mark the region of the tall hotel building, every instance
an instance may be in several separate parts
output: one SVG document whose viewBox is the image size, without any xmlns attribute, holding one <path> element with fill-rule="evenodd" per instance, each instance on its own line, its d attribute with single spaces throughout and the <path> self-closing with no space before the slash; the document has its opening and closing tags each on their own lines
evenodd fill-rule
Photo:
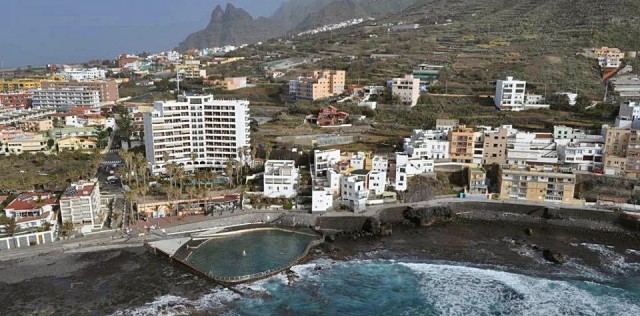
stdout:
<svg viewBox="0 0 640 316">
<path fill-rule="evenodd" d="M 144 138 L 146 150 L 146 158 L 150 163 L 151 171 L 156 174 L 165 172 L 165 166 L 169 163 L 175 163 L 184 167 L 185 171 L 192 171 L 199 168 L 207 168 L 224 169 L 229 159 L 240 160 L 243 152 L 249 151 L 250 141 L 249 112 L 249 101 L 243 100 L 215 100 L 212 95 L 201 95 L 197 96 L 179 96 L 177 101 L 155 102 L 153 111 L 144 114 Z M 168 153 L 168 161 L 164 160 Z"/>
</svg>

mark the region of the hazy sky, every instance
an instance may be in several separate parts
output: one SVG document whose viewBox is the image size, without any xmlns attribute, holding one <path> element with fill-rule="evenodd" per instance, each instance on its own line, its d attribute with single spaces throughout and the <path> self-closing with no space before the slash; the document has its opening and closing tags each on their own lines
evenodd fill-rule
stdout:
<svg viewBox="0 0 640 316">
<path fill-rule="evenodd" d="M 67 63 L 82 62 L 94 58 L 113 58 L 124 52 L 158 51 L 167 50 L 175 47 L 190 33 L 204 28 L 208 22 L 212 11 L 217 4 L 224 5 L 228 2 L 246 10 L 254 16 L 270 16 L 284 0 L 15 0 L 2 0 L 0 7 L 0 60 L 5 67 L 34 66 L 50 63 Z"/>
</svg>

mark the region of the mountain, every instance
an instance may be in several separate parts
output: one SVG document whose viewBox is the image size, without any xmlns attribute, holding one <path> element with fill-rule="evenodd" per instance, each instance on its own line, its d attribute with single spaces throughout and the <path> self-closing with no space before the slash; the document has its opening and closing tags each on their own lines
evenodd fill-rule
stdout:
<svg viewBox="0 0 640 316">
<path fill-rule="evenodd" d="M 209 24 L 204 29 L 189 35 L 183 42 L 179 44 L 178 49 L 185 50 L 192 48 L 200 48 L 247 43 L 254 43 L 283 34 L 286 30 L 285 26 L 272 19 L 261 17 L 254 19 L 249 13 L 242 9 L 236 7 L 231 4 L 227 4 L 224 10 L 218 5 L 211 14 L 211 18 Z"/>
<path fill-rule="evenodd" d="M 228 45 L 233 45 L 263 41 L 267 39 L 284 35 L 288 32 L 297 32 L 312 29 L 319 26 L 341 22 L 354 18 L 377 17 L 402 10 L 417 0 L 289 0 L 281 5 L 271 17 L 267 18 L 262 17 L 254 19 L 244 10 L 237 8 L 228 3 L 224 11 L 221 6 L 217 6 L 212 13 L 209 24 L 202 30 L 191 34 L 177 47 L 181 50 Z"/>
</svg>

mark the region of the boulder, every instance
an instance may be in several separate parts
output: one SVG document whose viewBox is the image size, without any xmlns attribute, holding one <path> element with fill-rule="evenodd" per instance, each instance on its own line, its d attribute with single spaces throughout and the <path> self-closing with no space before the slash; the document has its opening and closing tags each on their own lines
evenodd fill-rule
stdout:
<svg viewBox="0 0 640 316">
<path fill-rule="evenodd" d="M 543 257 L 548 261 L 558 264 L 563 264 L 567 262 L 567 258 L 564 255 L 545 248 L 543 251 Z"/>
<path fill-rule="evenodd" d="M 428 226 L 432 224 L 436 221 L 442 219 L 451 218 L 453 215 L 453 213 L 450 206 L 446 205 L 442 206 L 437 206 L 422 208 L 416 208 L 408 207 L 403 213 L 404 217 L 412 222 L 416 225 L 423 226 Z"/>
<path fill-rule="evenodd" d="M 525 234 L 529 236 L 531 236 L 533 234 L 533 230 L 530 228 L 526 228 L 525 230 Z"/>
<path fill-rule="evenodd" d="M 546 219 L 565 219 L 565 217 L 560 214 L 559 211 L 560 210 L 555 209 L 545 208 L 542 217 Z"/>
</svg>

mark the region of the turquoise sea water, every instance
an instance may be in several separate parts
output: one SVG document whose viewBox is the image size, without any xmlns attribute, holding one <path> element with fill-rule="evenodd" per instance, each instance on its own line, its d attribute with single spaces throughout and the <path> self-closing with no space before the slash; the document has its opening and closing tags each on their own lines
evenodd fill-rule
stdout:
<svg viewBox="0 0 640 316">
<path fill-rule="evenodd" d="M 154 315 L 161 312 L 167 315 L 182 315 L 196 312 L 207 315 L 640 315 L 640 279 L 637 274 L 600 282 L 554 277 L 546 278 L 536 277 L 493 269 L 446 263 L 374 261 L 336 262 L 324 260 L 292 268 L 300 277 L 291 285 L 283 274 L 268 279 L 237 287 L 244 295 L 237 294 L 227 289 L 215 288 L 208 294 L 194 301 L 169 295 L 161 297 L 143 307 L 125 311 L 123 314 Z"/>
</svg>

